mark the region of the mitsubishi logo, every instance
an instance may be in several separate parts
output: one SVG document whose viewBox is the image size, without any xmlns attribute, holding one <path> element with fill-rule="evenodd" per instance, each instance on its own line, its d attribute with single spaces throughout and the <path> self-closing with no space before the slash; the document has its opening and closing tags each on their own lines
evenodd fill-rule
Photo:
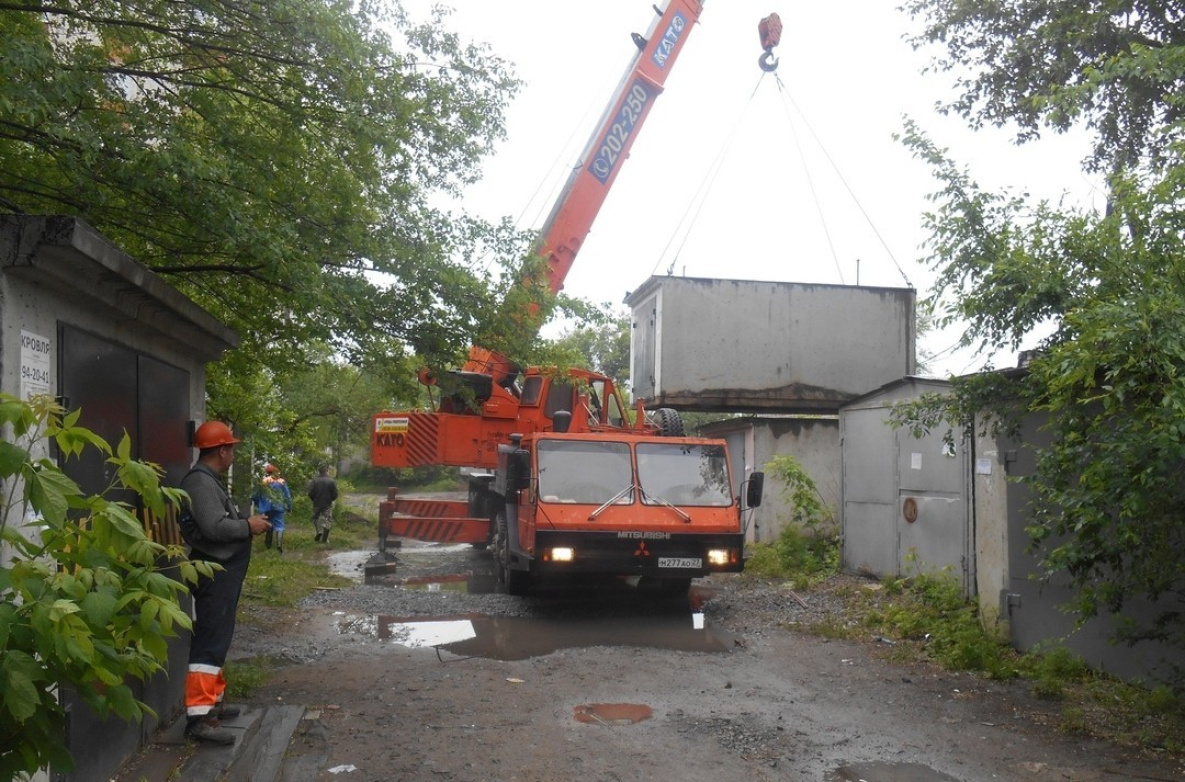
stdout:
<svg viewBox="0 0 1185 782">
<path fill-rule="evenodd" d="M 638 548 L 634 553 L 634 557 L 646 557 L 651 556 L 651 552 L 647 548 L 645 541 L 641 541 Z"/>
</svg>

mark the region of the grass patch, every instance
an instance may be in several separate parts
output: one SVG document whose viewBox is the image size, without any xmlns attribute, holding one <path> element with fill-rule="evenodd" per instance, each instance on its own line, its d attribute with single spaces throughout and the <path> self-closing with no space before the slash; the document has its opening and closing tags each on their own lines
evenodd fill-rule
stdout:
<svg viewBox="0 0 1185 782">
<path fill-rule="evenodd" d="M 1054 644 L 1023 654 L 1014 650 L 1000 634 L 982 626 L 976 605 L 964 598 L 961 585 L 947 572 L 861 583 L 839 578 L 836 586 L 826 585 L 833 595 L 844 598 L 844 617 L 829 616 L 804 628 L 821 637 L 855 640 L 888 639 L 894 643 L 877 647 L 887 660 L 909 663 L 929 660 L 949 670 L 975 672 L 987 679 L 1015 679 L 1027 683 L 1033 696 L 1060 704 L 1059 730 L 1071 734 L 1093 737 L 1142 751 L 1185 758 L 1185 697 L 1164 686 L 1148 688 L 1125 682 L 1094 670 L 1066 647 Z"/>
<path fill-rule="evenodd" d="M 350 579 L 330 574 L 325 564 L 310 558 L 304 558 L 287 547 L 283 556 L 275 550 L 260 549 L 253 553 L 244 588 L 241 602 L 250 605 L 291 608 L 296 606 L 302 599 L 318 588 L 342 588 L 353 584 Z"/>
<path fill-rule="evenodd" d="M 258 657 L 227 662 L 225 666 L 227 682 L 226 698 L 228 702 L 242 701 L 249 700 L 257 689 L 267 684 L 281 662 L 270 657 Z"/>
<path fill-rule="evenodd" d="M 1164 687 L 1149 688 L 1121 681 L 1100 673 L 1088 672 L 1083 681 L 1067 685 L 1060 696 L 1063 702 L 1063 724 L 1081 724 L 1080 730 L 1093 736 L 1103 737 L 1129 747 L 1169 754 L 1185 759 L 1185 698 Z"/>
<path fill-rule="evenodd" d="M 790 518 L 786 519 L 777 540 L 772 543 L 754 543 L 746 553 L 745 572 L 752 576 L 789 581 L 795 586 L 809 587 L 839 572 L 841 561 L 841 549 L 837 524 L 811 477 L 793 456 L 781 455 L 773 458 L 766 466 L 772 485 L 780 485 L 780 494 L 791 510 Z"/>
<path fill-rule="evenodd" d="M 240 606 L 248 610 L 259 606 L 290 608 L 297 606 L 304 598 L 319 588 L 344 588 L 354 583 L 348 578 L 330 574 L 325 563 L 326 556 L 334 551 L 373 548 L 377 550 L 377 522 L 378 500 L 376 496 L 372 516 L 368 517 L 341 503 L 335 507 L 335 516 L 328 545 L 316 542 L 309 501 L 298 502 L 288 515 L 283 541 L 285 552 L 281 555 L 276 547 L 266 549 L 263 536 L 256 537 Z M 241 610 L 240 621 L 252 621 Z"/>
<path fill-rule="evenodd" d="M 840 548 L 838 539 L 817 533 L 804 531 L 794 526 L 783 527 L 778 540 L 771 544 L 757 543 L 751 545 L 745 564 L 745 573 L 756 577 L 789 581 L 797 586 L 808 587 L 838 573 L 840 561 Z"/>
</svg>

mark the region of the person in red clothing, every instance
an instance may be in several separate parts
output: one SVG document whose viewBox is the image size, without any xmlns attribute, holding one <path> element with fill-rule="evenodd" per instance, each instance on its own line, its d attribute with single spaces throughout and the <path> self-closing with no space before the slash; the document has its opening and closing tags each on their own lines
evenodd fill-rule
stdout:
<svg viewBox="0 0 1185 782">
<path fill-rule="evenodd" d="M 233 463 L 238 440 L 226 423 L 208 420 L 195 431 L 193 445 L 199 449 L 198 459 L 179 486 L 189 495 L 181 514 L 181 531 L 190 549 L 190 559 L 217 563 L 221 568 L 208 577 L 201 577 L 191 591 L 194 607 L 194 616 L 185 689 L 186 735 L 197 740 L 221 744 L 233 743 L 236 735 L 221 727 L 220 718 L 238 715 L 238 708 L 223 703 L 226 684 L 223 669 L 233 636 L 238 602 L 250 559 L 253 538 L 271 528 L 264 515 L 244 516 L 228 494 L 223 476 Z"/>
</svg>

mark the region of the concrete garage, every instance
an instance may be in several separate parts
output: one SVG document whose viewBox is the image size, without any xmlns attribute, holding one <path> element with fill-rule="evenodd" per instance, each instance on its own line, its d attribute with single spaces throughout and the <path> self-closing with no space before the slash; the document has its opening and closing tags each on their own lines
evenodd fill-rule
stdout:
<svg viewBox="0 0 1185 782">
<path fill-rule="evenodd" d="M 837 520 L 841 513 L 839 412 L 842 405 L 916 370 L 915 289 L 653 276 L 625 299 L 632 312 L 631 373 L 634 394 L 645 399 L 648 408 L 670 407 L 682 411 L 748 413 L 746 417 L 714 424 L 704 433 L 728 440 L 734 477 L 738 485 L 776 455 L 793 455 L 811 476 Z M 763 542 L 775 541 L 791 514 L 775 482 L 767 487 L 765 503 L 751 513 L 747 540 Z"/>
<path fill-rule="evenodd" d="M 960 580 L 966 594 L 973 594 L 974 572 L 973 532 L 968 485 L 970 451 L 966 442 L 945 443 L 942 430 L 917 438 L 905 428 L 895 429 L 888 425 L 893 405 L 925 394 L 948 393 L 950 382 L 908 376 L 846 404 L 840 411 L 840 437 L 842 442 L 843 546 L 842 562 L 845 570 L 880 577 L 949 571 Z"/>
<path fill-rule="evenodd" d="M 915 289 L 652 276 L 625 299 L 632 313 L 631 376 L 634 394 L 645 399 L 649 408 L 666 407 L 704 412 L 836 413 L 843 404 L 878 387 L 914 373 L 916 366 Z"/>
<path fill-rule="evenodd" d="M 115 445 L 127 430 L 135 457 L 162 465 L 167 483 L 176 486 L 193 460 L 187 438 L 195 421 L 204 419 L 206 365 L 238 345 L 237 335 L 80 220 L 70 217 L 41 217 L 0 215 L 0 390 L 26 399 L 33 394 L 51 394 L 70 409 L 82 408 L 80 423 Z M 118 719 L 98 720 L 78 698 L 65 691 L 61 697 L 69 713 L 70 748 L 78 767 L 74 773 L 54 777 L 65 782 L 97 782 L 110 779 L 126 757 L 137 750 L 159 725 L 171 721 L 182 709 L 188 637 L 171 640 L 167 673 L 139 687 L 137 696 L 157 712 L 159 720 L 132 727 Z M 71 459 L 61 466 L 86 492 L 97 492 L 109 484 L 105 463 L 93 452 L 81 460 Z M 165 543 L 180 542 L 172 520 L 145 520 L 153 536 Z M 13 519 L 14 529 L 25 522 Z"/>
</svg>

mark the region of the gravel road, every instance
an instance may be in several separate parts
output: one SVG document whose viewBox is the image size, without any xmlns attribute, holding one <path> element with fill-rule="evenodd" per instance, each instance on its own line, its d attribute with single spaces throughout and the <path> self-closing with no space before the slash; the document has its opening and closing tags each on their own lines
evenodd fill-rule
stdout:
<svg viewBox="0 0 1185 782">
<path fill-rule="evenodd" d="M 232 657 L 268 656 L 278 661 L 275 678 L 255 695 L 260 703 L 283 702 L 307 706 L 317 717 L 311 730 L 297 737 L 289 753 L 316 752 L 329 755 L 319 780 L 427 780 L 551 782 L 557 780 L 786 780 L 854 782 L 1184 780 L 1182 763 L 1056 732 L 1060 705 L 1032 698 L 1025 683 L 988 681 L 922 664 L 888 662 L 889 645 L 872 637 L 857 642 L 828 640 L 804 631 L 803 624 L 826 616 L 841 622 L 843 602 L 835 583 L 807 592 L 730 576 L 697 581 L 688 599 L 651 596 L 625 585 L 584 585 L 518 597 L 492 593 L 488 556 L 471 548 L 406 543 L 390 574 L 363 584 L 362 567 L 371 552 L 336 552 L 330 564 L 359 578 L 356 587 L 315 593 L 298 611 L 262 616 L 240 627 Z"/>
</svg>

